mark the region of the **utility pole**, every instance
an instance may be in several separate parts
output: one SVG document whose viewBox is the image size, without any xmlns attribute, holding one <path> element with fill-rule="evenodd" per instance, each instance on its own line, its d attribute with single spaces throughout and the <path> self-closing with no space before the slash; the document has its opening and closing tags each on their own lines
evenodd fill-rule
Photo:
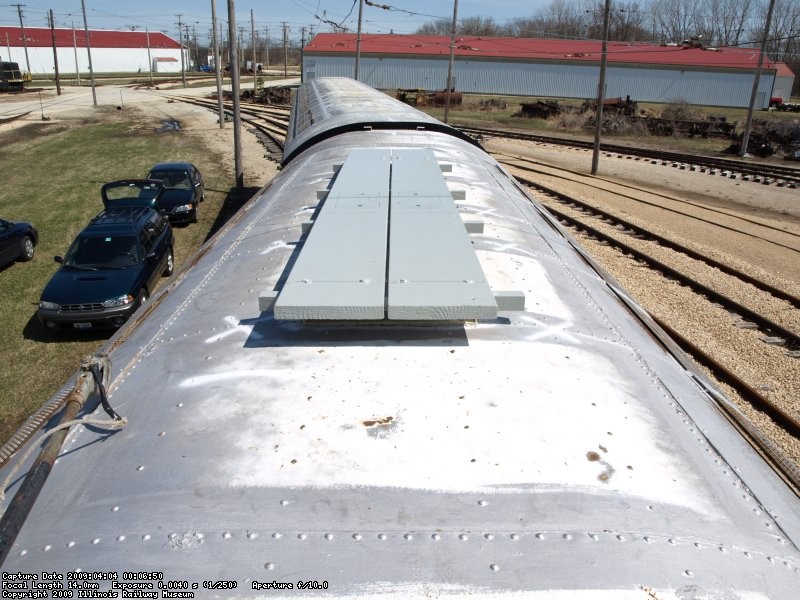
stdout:
<svg viewBox="0 0 800 600">
<path fill-rule="evenodd" d="M 199 62 L 197 38 L 196 27 L 194 23 L 192 26 L 192 42 L 194 50 L 193 49 L 194 60 L 192 61 L 190 56 L 190 69 L 194 64 L 195 70 Z"/>
<path fill-rule="evenodd" d="M 603 105 L 605 94 L 605 80 L 607 57 L 607 47 L 611 0 L 605 0 L 603 24 L 601 60 L 598 87 L 597 104 L 595 115 L 596 125 L 595 130 L 593 154 L 592 159 L 591 174 L 596 176 L 598 168 L 601 132 L 603 113 Z"/>
<path fill-rule="evenodd" d="M 240 193 L 243 189 L 242 152 L 241 133 L 241 128 L 239 74 L 239 59 L 236 36 L 236 29 L 234 0 L 227 0 L 228 13 L 229 38 L 231 61 L 232 97 L 233 103 L 234 137 L 235 178 L 236 188 Z"/>
<path fill-rule="evenodd" d="M 215 6 L 216 0 L 211 0 L 212 20 L 212 38 L 213 54 L 215 73 L 218 103 L 218 118 L 220 130 L 224 128 L 224 113 L 221 74 L 222 70 L 220 59 L 219 43 L 217 35 L 217 29 L 216 8 Z"/>
<path fill-rule="evenodd" d="M 189 34 L 190 30 L 189 24 L 184 24 L 184 37 L 186 41 L 186 55 L 187 61 L 186 68 L 187 72 L 192 70 L 193 59 L 192 58 L 193 55 L 191 39 Z"/>
<path fill-rule="evenodd" d="M 270 61 L 269 60 L 269 38 L 268 27 L 265 27 L 265 42 L 266 52 L 265 69 L 269 68 Z"/>
<path fill-rule="evenodd" d="M 256 42 L 254 22 L 254 13 L 253 9 L 250 10 L 251 18 L 251 29 L 252 51 L 252 59 L 253 81 L 253 99 L 255 102 L 255 97 L 257 90 L 257 71 Z"/>
<path fill-rule="evenodd" d="M 304 71 L 303 64 L 304 57 L 305 35 L 306 28 L 301 26 L 301 36 L 300 57 L 300 66 L 301 82 L 303 82 L 303 75 Z"/>
<path fill-rule="evenodd" d="M 97 108 L 97 101 L 95 83 L 91 54 L 90 37 L 86 15 L 85 0 L 81 0 L 82 9 L 86 39 L 89 71 L 90 75 L 93 100 L 93 106 Z"/>
<path fill-rule="evenodd" d="M 218 33 L 218 40 L 220 56 L 221 61 L 224 53 L 227 57 L 226 65 L 230 60 L 230 49 L 229 42 L 226 46 L 223 23 L 222 25 L 221 21 L 218 25 L 219 28 Z M 221 69 L 224 67 L 220 66 L 219 68 Z"/>
<path fill-rule="evenodd" d="M 760 50 L 758 64 L 755 72 L 749 105 L 739 155 L 744 158 L 747 154 L 747 150 L 751 131 L 754 108 L 757 97 L 757 93 L 766 50 L 766 46 L 775 2 L 775 0 L 770 0 Z"/>
<path fill-rule="evenodd" d="M 360 54 L 361 42 L 362 22 L 363 8 L 363 0 L 359 0 L 359 9 L 357 30 L 356 47 L 355 65 L 354 74 L 354 78 L 357 82 L 359 79 Z"/>
<path fill-rule="evenodd" d="M 283 38 L 284 60 L 284 76 L 287 77 L 288 75 L 288 56 L 287 52 L 288 36 L 288 24 L 285 22 L 283 22 Z"/>
<path fill-rule="evenodd" d="M 78 61 L 77 45 L 76 32 L 74 25 L 74 21 L 72 22 L 73 42 L 74 56 L 76 73 L 77 83 L 78 87 L 81 87 L 80 72 Z"/>
<path fill-rule="evenodd" d="M 146 39 L 148 55 L 148 63 L 149 77 L 150 85 L 153 86 L 153 77 L 152 62 L 150 41 L 149 34 L 149 28 L 146 28 Z"/>
<path fill-rule="evenodd" d="M 181 58 L 181 71 L 183 88 L 187 87 L 186 81 L 185 70 L 184 48 L 183 41 L 183 25 L 181 20 L 182 14 L 176 15 L 178 19 L 179 39 L 180 50 Z"/>
<path fill-rule="evenodd" d="M 52 8 L 49 11 L 49 21 L 51 32 L 52 43 L 54 59 L 55 76 L 57 92 L 57 95 L 61 96 L 61 91 L 59 71 L 58 62 L 57 50 L 54 26 L 54 18 Z"/>
<path fill-rule="evenodd" d="M 449 57 L 447 78 L 445 94 L 445 103 L 444 122 L 448 123 L 449 118 L 450 98 L 451 91 L 454 87 L 453 82 L 454 59 L 457 23 L 457 16 L 458 0 L 454 0 L 454 10 L 451 30 L 450 53 Z"/>
<path fill-rule="evenodd" d="M 17 7 L 19 18 L 23 45 L 25 54 L 27 70 L 28 74 L 31 75 L 31 70 L 27 46 L 27 42 L 25 30 L 23 20 L 22 7 L 26 5 L 20 4 L 14 5 Z"/>
</svg>

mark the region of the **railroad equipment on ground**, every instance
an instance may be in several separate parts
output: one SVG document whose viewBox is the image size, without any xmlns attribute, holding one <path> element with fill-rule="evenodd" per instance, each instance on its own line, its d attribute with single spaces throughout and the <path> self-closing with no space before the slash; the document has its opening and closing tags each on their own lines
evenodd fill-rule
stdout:
<svg viewBox="0 0 800 600">
<path fill-rule="evenodd" d="M 449 93 L 445 90 L 437 90 L 433 92 L 429 92 L 423 89 L 397 89 L 395 96 L 400 101 L 413 106 L 435 106 L 440 107 L 445 105 L 448 95 L 452 106 L 457 106 L 462 104 L 463 100 L 463 93 L 452 89 Z"/>
<path fill-rule="evenodd" d="M 0 558 L 7 573 L 82 572 L 103 591 L 123 582 L 185 585 L 200 598 L 295 597 L 298 587 L 333 597 L 650 598 L 793 598 L 800 580 L 800 500 L 722 414 L 737 411 L 640 308 L 505 170 L 469 137 L 350 78 L 319 78 L 297 89 L 281 173 L 236 214 L 101 350 L 52 401 L 69 396 L 67 417 L 107 403 L 118 430 L 79 426 L 46 450 L 25 481 L 9 476 L 0 524 Z"/>
<path fill-rule="evenodd" d="M 23 91 L 25 84 L 25 80 L 17 62 L 0 62 L 0 92 L 11 91 Z"/>
</svg>

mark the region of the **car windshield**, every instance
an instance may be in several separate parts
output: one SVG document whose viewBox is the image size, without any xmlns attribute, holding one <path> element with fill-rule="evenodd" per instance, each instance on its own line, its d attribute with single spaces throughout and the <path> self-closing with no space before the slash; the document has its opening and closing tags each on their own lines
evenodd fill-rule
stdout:
<svg viewBox="0 0 800 600">
<path fill-rule="evenodd" d="M 117 185 L 111 184 L 104 189 L 104 192 L 109 201 L 128 199 L 143 199 L 152 200 L 158 194 L 159 188 L 156 184 L 151 183 L 133 182 L 127 182 Z"/>
<path fill-rule="evenodd" d="M 148 175 L 148 179 L 158 180 L 161 181 L 166 189 L 191 189 L 191 183 L 189 175 L 187 171 L 179 170 L 154 170 Z"/>
<path fill-rule="evenodd" d="M 136 236 L 79 236 L 68 251 L 63 262 L 64 266 L 80 268 L 122 268 L 131 266 L 139 263 L 139 251 Z"/>
</svg>

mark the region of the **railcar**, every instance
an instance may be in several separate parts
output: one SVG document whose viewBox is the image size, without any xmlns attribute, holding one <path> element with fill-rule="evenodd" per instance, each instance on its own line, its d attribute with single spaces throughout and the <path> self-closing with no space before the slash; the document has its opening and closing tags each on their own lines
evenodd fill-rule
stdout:
<svg viewBox="0 0 800 600">
<path fill-rule="evenodd" d="M 295 95 L 283 170 L 154 295 L 53 400 L 83 398 L 73 412 L 93 420 L 71 427 L 62 444 L 43 459 L 22 455 L 29 442 L 7 462 L 2 539 L 3 572 L 15 575 L 53 573 L 112 592 L 126 585 L 191 592 L 197 598 L 330 596 L 334 597 L 647 598 L 794 599 L 800 586 L 800 501 L 724 416 L 725 397 L 704 378 L 635 303 L 501 166 L 475 143 L 437 121 L 351 79 L 323 78 L 306 82 Z M 104 405 L 126 420 L 116 430 L 97 423 Z M 18 460 L 28 477 L 9 473 Z"/>
</svg>

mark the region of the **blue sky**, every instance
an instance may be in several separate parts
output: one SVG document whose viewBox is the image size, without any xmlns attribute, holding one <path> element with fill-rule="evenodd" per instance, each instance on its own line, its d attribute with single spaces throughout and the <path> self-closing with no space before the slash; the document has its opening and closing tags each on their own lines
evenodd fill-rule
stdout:
<svg viewBox="0 0 800 600">
<path fill-rule="evenodd" d="M 211 0 L 85 0 L 89 28 L 121 29 L 136 25 L 140 30 L 164 31 L 177 38 L 178 13 L 183 23 L 195 27 L 198 37 L 205 39 L 209 35 L 211 20 Z M 250 10 L 253 9 L 255 26 L 261 36 L 267 27 L 270 37 L 279 38 L 283 21 L 289 25 L 291 38 L 300 38 L 300 28 L 313 26 L 321 31 L 332 31 L 324 20 L 342 23 L 355 30 L 357 24 L 358 6 L 357 0 L 283 0 L 272 2 L 235 0 L 237 25 L 250 32 Z M 364 30 L 373 33 L 413 33 L 420 25 L 438 18 L 452 19 L 453 0 L 376 0 L 377 4 L 392 6 L 393 10 L 385 10 L 364 5 Z M 550 0 L 459 0 L 458 17 L 491 16 L 498 24 L 515 17 L 530 16 L 539 9 L 549 4 Z M 80 0 L 16 0 L 22 5 L 24 24 L 31 27 L 46 27 L 49 8 L 53 10 L 57 27 L 70 27 L 74 21 L 76 28 L 83 24 Z M 8 0 L 0 0 L 0 26 L 19 26 L 17 7 Z M 227 21 L 227 0 L 216 0 L 217 19 Z"/>
</svg>

